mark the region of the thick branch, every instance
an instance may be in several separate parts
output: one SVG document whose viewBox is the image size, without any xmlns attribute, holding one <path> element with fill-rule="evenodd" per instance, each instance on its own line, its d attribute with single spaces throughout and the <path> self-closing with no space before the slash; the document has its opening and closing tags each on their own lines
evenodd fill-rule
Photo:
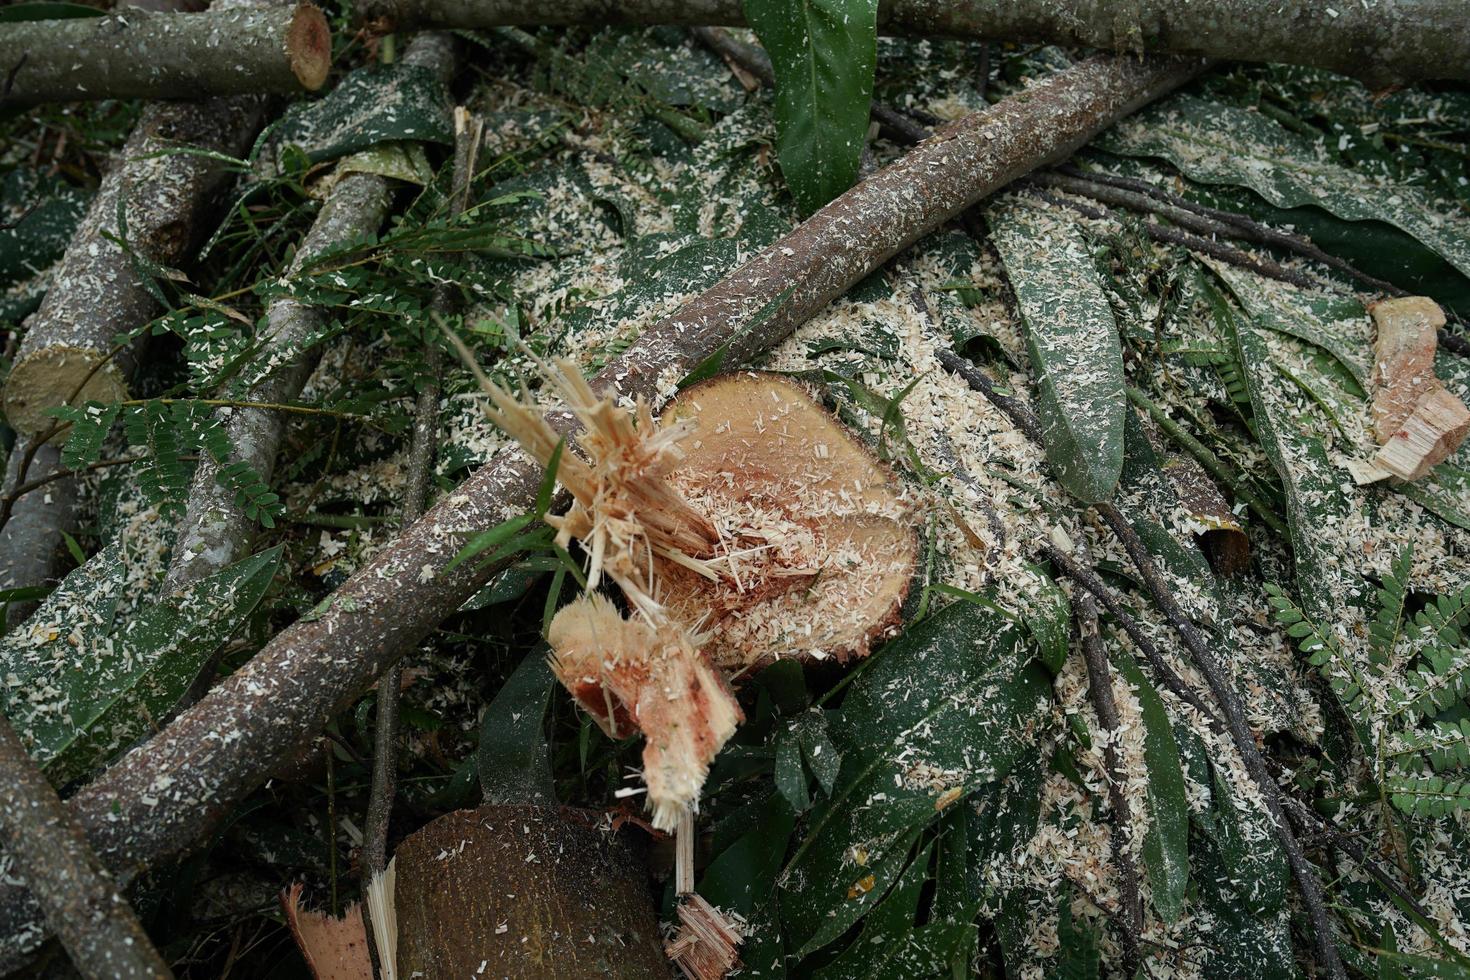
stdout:
<svg viewBox="0 0 1470 980">
<path fill-rule="evenodd" d="M 51 785 L 39 771 L 5 717 L 0 714 L 0 836 L 7 852 L 30 884 L 43 909 L 46 923 L 58 936 L 81 975 L 102 980 L 154 980 L 173 976 L 131 909 Z"/>
<path fill-rule="evenodd" d="M 309 2 L 293 6 L 229 7 L 198 13 L 160 13 L 131 9 L 102 17 L 0 24 L 0 68 L 10 82 L 0 102 L 11 105 L 117 98 L 180 99 L 249 94 L 292 94 L 321 88 L 331 64 L 331 35 L 325 16 Z"/>
<path fill-rule="evenodd" d="M 105 859 L 125 878 L 159 859 L 185 851 L 220 815 L 256 786 L 311 733 L 354 699 L 388 664 L 462 604 L 494 570 L 444 572 L 468 535 L 529 509 L 542 476 L 537 466 L 520 452 L 502 452 L 358 571 L 312 619 L 299 621 L 151 741 L 125 757 L 72 800 L 76 813 Z M 652 398 L 721 348 L 727 365 L 740 364 L 773 345 L 894 254 L 949 218 L 1019 176 L 1068 154 L 1115 120 L 1190 79 L 1202 67 L 1196 61 L 1100 58 L 1087 61 L 962 121 L 843 195 L 709 290 L 656 325 L 594 378 L 594 387 Z M 14 945 L 32 914 L 21 892 L 0 892 L 5 939 Z"/>
<path fill-rule="evenodd" d="M 883 0 L 879 5 L 879 30 L 887 34 L 1033 41 L 1137 53 L 1150 52 L 1247 61 L 1280 62 L 1321 67 L 1362 78 L 1372 84 L 1470 77 L 1470 26 L 1461 0 L 1412 0 L 1396 3 L 1323 3 L 1318 0 L 1131 0 L 995 0 Z M 744 26 L 741 0 L 563 0 L 550 4 L 527 4 L 517 0 L 369 0 L 357 9 L 386 26 L 430 26 L 448 28 L 616 23 Z"/>
</svg>

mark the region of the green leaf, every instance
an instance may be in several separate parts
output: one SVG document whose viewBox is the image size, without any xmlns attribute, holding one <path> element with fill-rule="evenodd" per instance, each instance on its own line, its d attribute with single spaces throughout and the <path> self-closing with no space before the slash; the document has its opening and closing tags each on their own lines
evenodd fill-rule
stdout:
<svg viewBox="0 0 1470 980">
<path fill-rule="evenodd" d="M 1089 505 L 1111 499 L 1121 476 L 1124 457 L 1124 416 L 1127 406 L 1120 339 L 1108 300 L 1102 289 L 1087 244 L 1074 224 L 1051 212 L 1011 197 L 989 208 L 987 220 L 1020 311 L 1039 392 L 1036 408 L 1042 427 L 1047 458 L 1059 482 L 1082 503 Z"/>
<path fill-rule="evenodd" d="M 1069 882 L 1062 890 L 1057 931 L 1059 950 L 1055 976 L 1064 980 L 1097 980 L 1101 975 L 1101 952 L 1097 930 L 1086 922 L 1077 920 L 1072 913 L 1072 889 Z"/>
<path fill-rule="evenodd" d="M 749 917 L 771 897 L 797 817 L 780 793 L 772 793 L 760 808 L 754 827 L 736 840 L 710 862 L 697 888 L 698 893 L 711 903 Z"/>
<path fill-rule="evenodd" d="M 339 158 L 381 143 L 401 141 L 453 144 L 452 106 L 446 86 L 427 68 L 400 62 L 389 65 L 374 65 L 353 71 L 319 100 L 294 102 L 270 138 L 277 151 L 278 168 L 286 169 L 283 150 L 294 146 L 312 163 Z"/>
<path fill-rule="evenodd" d="M 774 780 L 777 791 L 785 798 L 795 812 L 804 813 L 811 805 L 811 798 L 808 790 L 806 773 L 802 761 L 801 746 L 796 736 L 789 729 L 777 737 L 774 773 Z"/>
<path fill-rule="evenodd" d="M 1316 206 L 1349 221 L 1379 221 L 1401 229 L 1443 257 L 1465 275 L 1470 276 L 1470 219 L 1436 202 L 1420 188 L 1373 179 L 1328 161 L 1308 139 L 1290 132 L 1264 114 L 1185 93 L 1128 118 L 1104 134 L 1097 145 L 1111 153 L 1164 158 L 1193 180 L 1247 187 L 1277 207 Z"/>
<path fill-rule="evenodd" d="M 992 612 L 967 603 L 955 603 L 912 628 L 879 652 L 849 688 L 838 719 L 830 726 L 832 741 L 843 757 L 834 793 L 815 807 L 802 829 L 801 841 L 783 873 L 780 902 L 789 945 L 807 952 L 837 937 L 869 909 L 868 896 L 881 884 L 893 854 L 907 852 L 906 842 L 970 790 L 999 778 L 1034 742 L 1020 734 L 1036 728 L 1050 700 L 1050 683 L 1044 670 L 1032 661 L 1021 627 Z"/>
<path fill-rule="evenodd" d="M 784 177 L 802 214 L 807 216 L 848 189 L 856 180 L 868 124 L 876 62 L 877 0 L 744 0 L 745 17 L 770 55 L 776 80 L 775 113 L 777 128 L 777 155 Z"/>
<path fill-rule="evenodd" d="M 544 715 L 555 680 L 549 665 L 545 644 L 539 644 L 528 653 L 507 679 L 486 710 L 482 719 L 477 757 L 477 769 L 485 803 L 497 805 L 527 803 L 553 804 L 555 799 L 549 750 L 543 724 Z"/>
<path fill-rule="evenodd" d="M 1189 810 L 1179 750 L 1163 701 L 1128 654 L 1122 653 L 1113 660 L 1120 673 L 1138 697 L 1144 726 L 1144 759 L 1147 771 L 1147 798 L 1150 820 L 1143 847 L 1143 861 L 1150 885 L 1155 909 L 1166 923 L 1175 923 L 1183 911 L 1189 882 Z"/>
<path fill-rule="evenodd" d="M 113 545 L 73 572 L 24 625 L 6 636 L 0 647 L 0 667 L 12 692 L 6 710 L 30 752 L 52 780 L 59 784 L 95 769 L 165 716 L 188 688 L 209 656 L 236 631 L 264 594 L 281 562 L 281 545 L 224 568 L 180 592 L 146 604 L 115 627 L 113 613 L 136 585 L 130 582 L 121 546 Z M 40 699 L 17 695 L 22 693 L 45 693 Z"/>
<path fill-rule="evenodd" d="M 1070 642 L 1071 606 L 1066 594 L 1049 575 L 1032 565 L 1030 569 L 1037 578 L 1038 586 L 1034 594 L 1029 595 L 1031 602 L 1023 609 L 1022 617 L 1028 631 L 1037 644 L 1039 661 L 1054 675 L 1060 672 L 1069 654 Z"/>
</svg>

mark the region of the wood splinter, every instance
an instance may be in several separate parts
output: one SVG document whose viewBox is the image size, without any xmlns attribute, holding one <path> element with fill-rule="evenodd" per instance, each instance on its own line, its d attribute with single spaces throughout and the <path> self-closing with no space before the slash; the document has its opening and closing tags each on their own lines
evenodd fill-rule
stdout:
<svg viewBox="0 0 1470 980">
<path fill-rule="evenodd" d="M 682 392 L 656 420 L 641 399 L 631 410 L 593 392 L 569 361 L 539 367 L 583 426 L 576 443 L 586 458 L 565 452 L 556 475 L 576 500 L 566 516 L 547 516 L 564 547 L 575 537 L 589 556 L 589 589 L 605 574 L 618 584 L 632 612 L 626 617 L 609 598 L 591 592 L 560 610 L 548 629 L 554 674 L 614 739 L 640 731 L 646 736 L 644 776 L 655 827 L 671 831 L 696 804 L 711 761 L 744 717 L 728 683 L 786 657 L 808 662 L 866 656 L 872 643 L 895 629 L 917 558 L 917 543 L 892 474 L 797 383 L 775 375 L 747 371 L 713 378 Z M 480 376 L 493 405 L 489 417 L 546 466 L 561 437 L 536 409 Z"/>
<path fill-rule="evenodd" d="M 1470 432 L 1470 409 L 1444 386 L 1433 370 L 1438 334 L 1446 319 L 1438 305 L 1423 296 L 1388 299 L 1370 308 L 1377 329 L 1372 410 L 1375 437 L 1381 448 L 1373 459 L 1367 482 L 1392 476 L 1409 481 L 1420 479 L 1434 466 L 1454 454 Z"/>
</svg>

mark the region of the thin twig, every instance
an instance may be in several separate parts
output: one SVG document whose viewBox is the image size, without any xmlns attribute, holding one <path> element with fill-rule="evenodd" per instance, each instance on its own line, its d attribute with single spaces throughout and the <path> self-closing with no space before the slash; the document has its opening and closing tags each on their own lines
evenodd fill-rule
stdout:
<svg viewBox="0 0 1470 980">
<path fill-rule="evenodd" d="M 398 758 L 398 712 L 402 681 L 402 660 L 392 663 L 379 680 L 374 732 L 374 755 L 371 785 L 362 852 L 362 878 L 369 883 L 386 869 L 388 831 L 394 801 Z M 423 514 L 427 506 L 438 434 L 442 349 L 433 330 L 424 329 L 425 363 L 429 379 L 417 397 L 403 509 L 403 526 L 408 526 Z M 455 113 L 457 135 L 449 216 L 455 218 L 467 208 L 484 122 L 458 107 Z M 456 300 L 450 286 L 437 286 L 432 304 L 436 314 L 453 310 Z M 374 977 L 384 976 L 372 928 L 366 930 Z"/>
<path fill-rule="evenodd" d="M 1240 698 L 1215 661 L 1207 642 L 1179 605 L 1135 531 L 1112 503 L 1097 504 L 1096 510 L 1122 544 L 1143 579 L 1151 598 L 1184 642 L 1195 668 L 1201 673 L 1224 717 L 1225 728 L 1240 754 L 1252 781 L 1256 783 L 1272 818 L 1273 828 L 1297 883 L 1314 932 L 1321 968 L 1335 980 L 1345 980 L 1346 974 L 1336 950 L 1321 886 L 1294 833 L 1284 809 L 1285 794 L 1268 770 L 1246 722 Z M 1009 415 L 1018 428 L 1040 441 L 1040 427 L 1028 409 L 1012 398 L 994 402 Z M 983 373 L 972 366 L 968 372 L 955 369 L 974 389 L 989 396 L 995 387 Z M 946 367 L 960 360 L 953 352 L 941 350 L 935 354 Z M 1043 545 L 1043 551 L 1062 559 L 1058 550 Z"/>
<path fill-rule="evenodd" d="M 1118 866 L 1120 882 L 1123 969 L 1124 975 L 1133 976 L 1138 968 L 1143 916 L 1137 865 L 1130 850 L 1132 821 L 1131 807 L 1124 790 L 1126 774 L 1117 749 L 1117 737 L 1123 726 L 1114 697 L 1110 666 L 1100 638 L 1096 606 L 1092 595 L 1082 594 L 1077 604 L 1076 618 L 1081 636 L 1082 649 L 1089 676 L 1088 695 L 1103 730 L 1102 754 L 1106 765 L 1108 787 L 1117 842 L 1113 850 Z"/>
</svg>

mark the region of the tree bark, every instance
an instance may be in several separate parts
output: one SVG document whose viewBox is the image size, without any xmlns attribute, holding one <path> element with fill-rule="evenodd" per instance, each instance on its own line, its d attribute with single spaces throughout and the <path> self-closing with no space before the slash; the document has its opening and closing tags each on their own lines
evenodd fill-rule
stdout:
<svg viewBox="0 0 1470 980">
<path fill-rule="evenodd" d="M 99 851 L 124 880 L 158 860 L 183 852 L 308 737 L 362 692 L 386 667 L 474 593 L 493 571 L 444 570 L 469 535 L 530 509 L 541 479 L 539 467 L 517 450 L 500 453 L 372 559 L 312 615 L 289 628 L 196 705 L 78 794 L 71 803 Z M 731 368 L 766 350 L 908 244 L 1005 184 L 1072 152 L 1109 124 L 1192 78 L 1203 66 L 1195 60 L 1102 57 L 1083 62 L 950 127 L 838 198 L 713 287 L 654 326 L 592 379 L 594 387 L 657 401 L 686 373 L 721 349 Z M 0 890 L 0 942 L 16 953 L 34 907 L 19 888 Z M 555 413 L 553 423 L 570 430 L 568 413 Z"/>
<path fill-rule="evenodd" d="M 18 471 L 25 441 L 51 430 L 56 421 L 44 412 L 62 404 L 125 400 L 133 359 L 130 350 L 113 351 L 114 338 L 147 322 L 159 309 L 134 258 L 113 239 L 124 237 L 132 250 L 162 265 L 177 265 L 186 253 L 224 175 L 217 162 L 196 154 L 161 154 L 183 146 L 236 156 L 246 149 L 264 120 L 265 100 L 257 96 L 239 96 L 196 103 L 153 104 L 145 109 L 68 247 L 39 310 L 29 319 L 12 371 L 0 393 L 7 422 L 21 434 L 1 493 L 7 495 L 24 482 L 54 473 L 61 467 L 55 445 L 41 445 L 27 473 Z M 55 574 L 60 532 L 76 517 L 76 478 L 64 477 L 19 498 L 0 535 L 0 589 L 41 584 Z M 119 234 L 119 203 L 126 219 L 126 236 Z M 27 610 L 22 606 L 6 617 L 13 623 Z"/>
<path fill-rule="evenodd" d="M 999 0 L 881 0 L 878 15 L 879 30 L 886 34 L 1041 42 L 1135 53 L 1150 52 L 1221 59 L 1310 65 L 1356 76 L 1375 86 L 1429 79 L 1470 79 L 1470 23 L 1461 0 L 1401 0 L 1395 3 L 1323 3 L 1318 0 Z M 527 4 L 517 0 L 366 0 L 357 10 L 384 29 L 409 27 L 474 28 L 515 25 L 640 24 L 743 26 L 745 22 L 741 0 L 562 0 L 553 4 Z"/>
<path fill-rule="evenodd" d="M 198 13 L 153 12 L 131 9 L 101 17 L 0 24 L 0 69 L 8 80 L 0 104 L 18 106 L 55 102 L 117 98 L 181 99 L 250 94 L 292 94 L 319 89 L 327 77 L 331 59 L 331 34 L 324 14 L 309 2 L 293 6 L 229 7 Z"/>
<path fill-rule="evenodd" d="M 524 980 L 587 980 L 670 976 L 646 874 L 627 844 L 611 831 L 595 829 L 597 814 L 533 805 L 504 805 L 454 812 L 436 820 L 403 841 L 396 851 L 397 976 L 470 977 L 481 975 Z"/>
<path fill-rule="evenodd" d="M 173 977 L 135 915 L 51 785 L 38 770 L 6 718 L 0 714 L 0 836 L 7 852 L 27 879 L 42 907 L 47 926 L 56 933 L 79 972 L 90 980 L 152 980 Z"/>
</svg>

